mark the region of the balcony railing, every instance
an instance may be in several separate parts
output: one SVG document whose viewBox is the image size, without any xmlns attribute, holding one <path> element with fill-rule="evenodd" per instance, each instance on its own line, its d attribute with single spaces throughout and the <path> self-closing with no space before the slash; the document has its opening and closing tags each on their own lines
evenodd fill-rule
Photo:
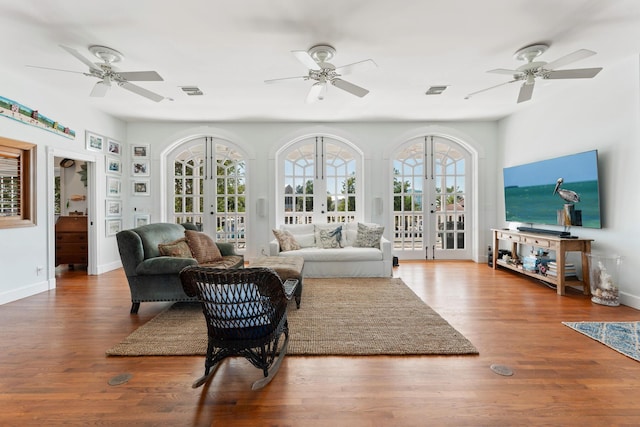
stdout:
<svg viewBox="0 0 640 427">
<path fill-rule="evenodd" d="M 246 238 L 245 234 L 246 226 L 246 214 L 236 213 L 230 215 L 216 215 L 216 222 L 215 241 L 233 243 L 236 249 L 241 250 L 246 249 Z M 174 216 L 175 222 L 180 224 L 188 222 L 195 224 L 199 230 L 203 230 L 203 214 L 184 214 Z"/>
</svg>

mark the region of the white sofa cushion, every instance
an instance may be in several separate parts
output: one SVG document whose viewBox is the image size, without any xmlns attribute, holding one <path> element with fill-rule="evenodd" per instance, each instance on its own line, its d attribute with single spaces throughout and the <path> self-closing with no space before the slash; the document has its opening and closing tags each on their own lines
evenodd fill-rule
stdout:
<svg viewBox="0 0 640 427">
<path fill-rule="evenodd" d="M 344 224 L 342 232 L 343 238 L 343 246 L 354 246 L 357 236 L 357 222 L 350 222 Z"/>
<path fill-rule="evenodd" d="M 366 261 L 380 261 L 384 258 L 381 250 L 376 248 L 364 248 L 346 247 L 344 248 L 329 249 L 315 248 L 305 248 L 297 250 L 284 252 L 280 252 L 279 256 L 287 257 L 292 256 L 301 256 L 305 259 L 305 263 L 317 261 L 322 262 L 336 261 L 343 262 Z"/>
</svg>

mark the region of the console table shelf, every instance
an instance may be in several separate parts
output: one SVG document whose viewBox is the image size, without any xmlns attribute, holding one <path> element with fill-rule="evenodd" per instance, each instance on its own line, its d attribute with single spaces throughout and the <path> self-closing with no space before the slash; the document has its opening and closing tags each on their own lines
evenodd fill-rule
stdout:
<svg viewBox="0 0 640 427">
<path fill-rule="evenodd" d="M 500 229 L 493 229 L 493 268 L 501 267 L 556 285 L 558 295 L 565 295 L 566 282 L 565 271 L 566 252 L 576 251 L 581 252 L 583 281 L 569 279 L 572 285 L 582 285 L 584 295 L 590 295 L 589 275 L 587 254 L 591 252 L 591 245 L 592 239 L 566 238 L 555 236 Z M 542 249 L 546 251 L 556 251 L 557 277 L 549 276 L 526 270 L 497 259 L 500 241 L 507 241 L 511 243 L 510 250 L 514 260 L 518 261 L 518 251 L 519 245 L 524 245 Z"/>
</svg>

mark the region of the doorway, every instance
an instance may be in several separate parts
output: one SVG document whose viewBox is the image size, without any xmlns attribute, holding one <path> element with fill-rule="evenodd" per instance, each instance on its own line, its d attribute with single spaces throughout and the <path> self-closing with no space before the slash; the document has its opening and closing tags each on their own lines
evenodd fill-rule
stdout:
<svg viewBox="0 0 640 427">
<path fill-rule="evenodd" d="M 401 146 L 395 153 L 393 161 L 393 201 L 394 253 L 398 253 L 402 259 L 471 259 L 471 225 L 470 216 L 472 199 L 468 190 L 472 188 L 471 181 L 471 153 L 454 140 L 441 136 L 431 135 L 412 139 Z"/>
<path fill-rule="evenodd" d="M 247 155 L 231 141 L 215 137 L 198 137 L 180 144 L 167 153 L 166 215 L 170 223 L 194 223 L 200 230 L 215 236 L 216 241 L 231 243 L 241 253 L 246 249 L 247 199 Z"/>
<path fill-rule="evenodd" d="M 55 268 L 59 269 L 65 266 L 70 270 L 77 268 L 86 269 L 88 262 L 88 232 L 87 183 L 87 162 L 66 157 L 60 157 L 54 156 L 54 205 L 55 227 Z"/>
<path fill-rule="evenodd" d="M 47 193 L 49 265 L 48 272 L 49 283 L 54 287 L 56 274 L 71 269 L 86 271 L 86 274 L 97 274 L 96 262 L 97 248 L 95 226 L 96 206 L 96 189 L 95 156 L 50 148 L 47 154 Z"/>
</svg>

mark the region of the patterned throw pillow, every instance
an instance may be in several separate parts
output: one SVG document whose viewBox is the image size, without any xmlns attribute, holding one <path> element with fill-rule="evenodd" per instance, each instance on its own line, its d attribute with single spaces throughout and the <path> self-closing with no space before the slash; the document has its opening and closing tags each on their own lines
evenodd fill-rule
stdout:
<svg viewBox="0 0 640 427">
<path fill-rule="evenodd" d="M 342 226 L 339 226 L 333 229 L 318 228 L 318 237 L 316 243 L 317 247 L 325 249 L 336 248 L 342 248 Z"/>
<path fill-rule="evenodd" d="M 356 240 L 354 247 L 365 247 L 380 248 L 380 240 L 384 231 L 384 227 L 379 225 L 366 225 L 358 222 L 358 228 Z"/>
<path fill-rule="evenodd" d="M 192 253 L 187 243 L 185 238 L 183 238 L 167 243 L 158 245 L 158 249 L 160 253 L 160 255 L 165 256 L 187 258 L 193 258 Z"/>
<path fill-rule="evenodd" d="M 186 230 L 185 233 L 186 240 L 194 258 L 201 264 L 211 263 L 222 259 L 221 252 L 211 237 L 202 232 L 191 230 Z"/>
<path fill-rule="evenodd" d="M 289 231 L 283 230 L 273 229 L 272 231 L 274 235 L 278 241 L 280 248 L 281 252 L 283 252 L 301 249 L 301 247 L 298 243 L 293 235 Z"/>
</svg>

